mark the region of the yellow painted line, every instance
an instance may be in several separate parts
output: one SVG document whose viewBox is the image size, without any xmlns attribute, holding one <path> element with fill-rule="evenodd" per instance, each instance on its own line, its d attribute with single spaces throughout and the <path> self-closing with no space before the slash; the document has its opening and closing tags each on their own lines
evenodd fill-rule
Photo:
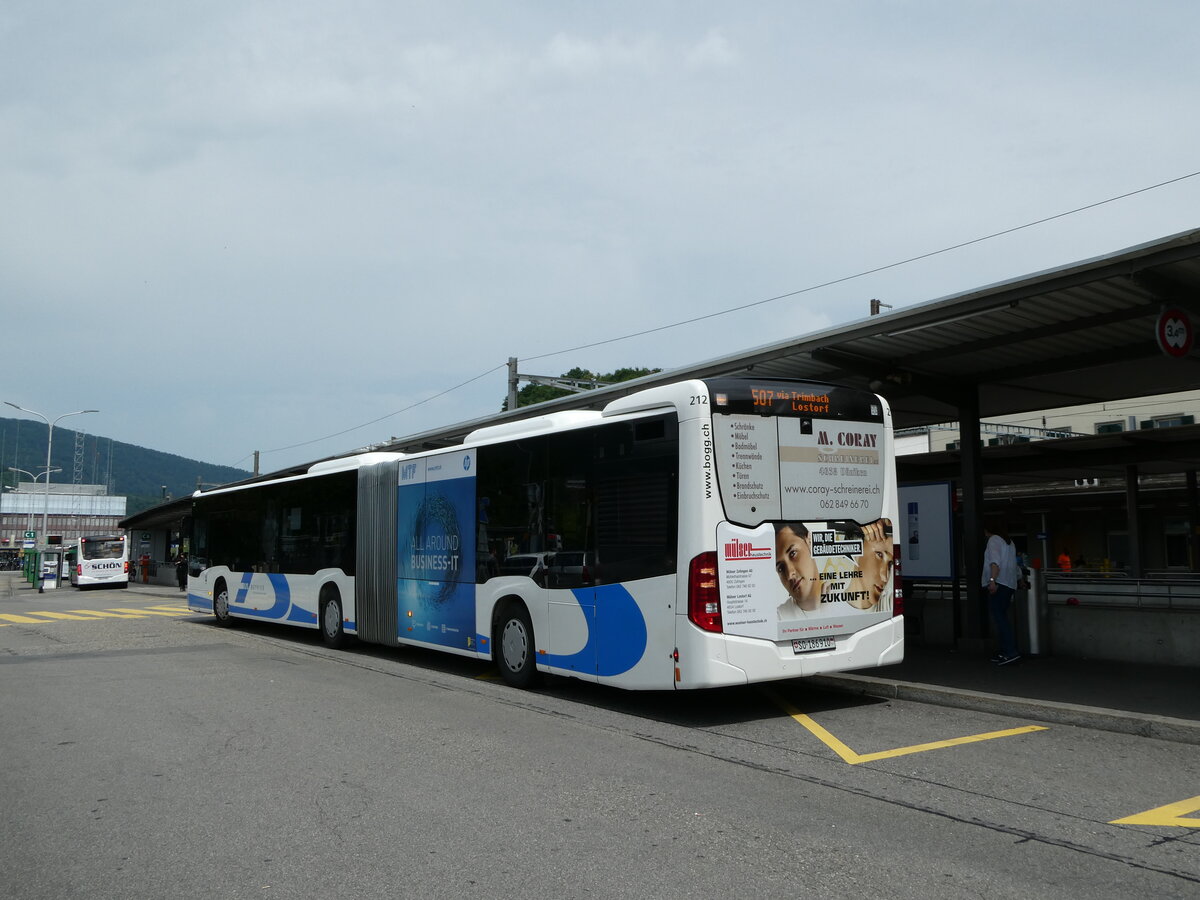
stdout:
<svg viewBox="0 0 1200 900">
<path fill-rule="evenodd" d="M 1169 826 L 1192 828 L 1200 827 L 1200 818 L 1187 816 L 1186 814 L 1200 811 L 1200 795 L 1192 798 L 1152 809 L 1142 813 L 1112 821 L 1110 824 Z"/>
<path fill-rule="evenodd" d="M 163 605 L 144 609 L 122 608 L 115 608 L 107 610 L 73 610 L 65 612 L 49 611 L 32 611 L 25 615 L 11 614 L 0 614 L 0 627 L 15 624 L 48 624 L 55 621 L 88 621 L 100 618 L 143 618 L 151 615 L 175 617 L 188 615 L 192 612 L 185 607 Z"/>
<path fill-rule="evenodd" d="M 129 613 L 139 615 L 153 615 L 175 617 L 187 613 L 161 611 L 150 607 L 141 609 L 119 608 L 111 608 L 113 612 Z"/>
<path fill-rule="evenodd" d="M 768 692 L 771 697 L 786 713 L 829 747 L 846 763 L 853 765 L 989 740 L 1047 730 L 1046 726 L 1028 726 L 939 741 L 865 754 L 857 753 L 809 716 L 796 709 L 781 698 Z"/>
</svg>

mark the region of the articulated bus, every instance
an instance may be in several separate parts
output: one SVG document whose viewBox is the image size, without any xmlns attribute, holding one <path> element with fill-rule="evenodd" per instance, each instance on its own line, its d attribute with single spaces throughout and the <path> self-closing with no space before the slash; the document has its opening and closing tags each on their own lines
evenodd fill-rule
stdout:
<svg viewBox="0 0 1200 900">
<path fill-rule="evenodd" d="M 65 563 L 69 568 L 70 583 L 79 588 L 104 585 L 127 587 L 129 582 L 129 564 L 127 538 L 122 535 L 97 535 L 80 537 L 74 546 L 66 551 Z"/>
<path fill-rule="evenodd" d="M 351 636 L 373 643 L 424 647 L 495 662 L 505 681 L 523 688 L 547 672 L 629 689 L 704 688 L 887 665 L 903 659 L 903 605 L 892 526 L 898 511 L 890 409 L 882 398 L 864 391 L 796 381 L 719 378 L 655 387 L 614 400 L 599 411 L 567 411 L 479 428 L 454 447 L 410 454 L 376 452 L 316 463 L 303 473 L 197 492 L 193 497 L 188 606 L 226 626 L 237 620 L 269 621 L 318 630 L 327 645 L 340 646 Z"/>
</svg>

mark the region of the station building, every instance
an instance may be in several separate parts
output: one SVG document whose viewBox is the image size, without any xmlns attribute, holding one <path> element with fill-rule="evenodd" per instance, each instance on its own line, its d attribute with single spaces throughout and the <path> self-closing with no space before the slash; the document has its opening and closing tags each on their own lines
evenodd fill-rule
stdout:
<svg viewBox="0 0 1200 900">
<path fill-rule="evenodd" d="M 46 534 L 59 537 L 65 546 L 84 536 L 121 533 L 120 521 L 125 517 L 127 497 L 110 495 L 104 485 L 62 484 L 50 483 L 48 494 L 46 484 L 25 481 L 0 494 L 0 551 L 7 555 L 15 554 L 27 545 L 25 532 L 33 531 L 41 535 L 44 514 L 47 522 Z"/>
</svg>

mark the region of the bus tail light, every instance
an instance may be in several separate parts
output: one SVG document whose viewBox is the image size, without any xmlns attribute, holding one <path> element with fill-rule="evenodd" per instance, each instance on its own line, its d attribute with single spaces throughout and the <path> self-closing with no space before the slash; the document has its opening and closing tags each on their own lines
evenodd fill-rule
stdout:
<svg viewBox="0 0 1200 900">
<path fill-rule="evenodd" d="M 904 615 L 903 581 L 901 575 L 901 546 L 895 543 L 894 547 L 893 558 L 894 562 L 893 569 L 893 617 Z"/>
<path fill-rule="evenodd" d="M 696 556 L 691 562 L 689 568 L 688 597 L 688 617 L 697 627 L 710 632 L 721 633 L 723 629 L 717 571 L 717 553 L 710 551 Z"/>
</svg>

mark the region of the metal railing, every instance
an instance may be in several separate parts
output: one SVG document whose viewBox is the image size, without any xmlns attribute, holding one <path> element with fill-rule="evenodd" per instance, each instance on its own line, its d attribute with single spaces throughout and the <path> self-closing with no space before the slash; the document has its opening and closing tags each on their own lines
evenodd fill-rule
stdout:
<svg viewBox="0 0 1200 900">
<path fill-rule="evenodd" d="M 1193 576 L 1181 577 L 1176 573 L 1156 573 L 1141 579 L 1133 579 L 1123 575 L 1098 577 L 1090 575 L 1048 575 L 1046 579 L 1046 602 L 1051 605 L 1085 606 L 1091 608 L 1105 608 L 1187 611 L 1200 611 L 1200 580 Z"/>
<path fill-rule="evenodd" d="M 1053 570 L 1042 570 L 1040 578 L 1045 604 L 1057 606 L 1076 606 L 1092 608 L 1137 609 L 1164 611 L 1200 611 L 1200 574 L 1166 571 L 1150 572 L 1140 579 L 1134 579 L 1126 572 L 1064 572 Z M 948 599 L 954 595 L 954 583 L 950 581 L 938 582 L 915 582 L 905 587 L 907 602 L 914 603 L 927 599 Z M 980 588 L 960 579 L 957 589 L 963 594 L 975 595 Z"/>
</svg>

